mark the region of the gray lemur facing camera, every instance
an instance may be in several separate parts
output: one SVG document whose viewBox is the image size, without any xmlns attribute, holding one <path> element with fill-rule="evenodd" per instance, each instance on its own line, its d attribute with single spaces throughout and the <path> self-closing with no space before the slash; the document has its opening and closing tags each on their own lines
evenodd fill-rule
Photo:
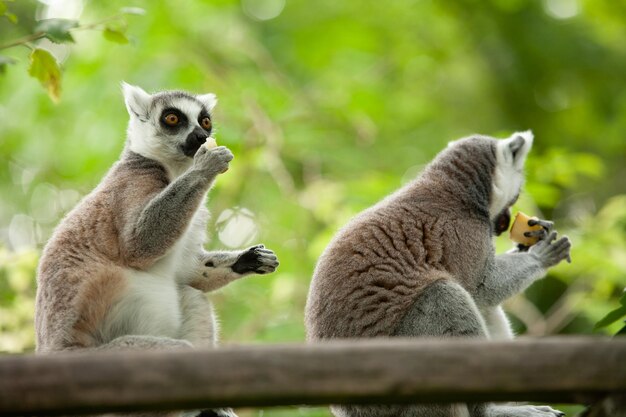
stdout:
<svg viewBox="0 0 626 417">
<path fill-rule="evenodd" d="M 483 136 L 473 136 L 453 142 L 432 161 L 418 178 L 351 220 L 331 241 L 317 263 L 307 301 L 305 321 L 309 340 L 341 338 L 394 337 L 470 337 L 486 339 L 512 339 L 513 332 L 500 305 L 507 299 L 523 291 L 532 283 L 545 275 L 548 269 L 569 258 L 571 244 L 567 237 L 557 238 L 550 222 L 540 222 L 542 229 L 536 233 L 540 239 L 536 245 L 496 256 L 492 237 L 508 229 L 511 206 L 516 202 L 524 180 L 523 171 L 524 163 L 533 141 L 532 132 L 520 132 L 503 141 Z M 473 404 L 394 406 L 332 406 L 332 412 L 339 417 L 555 417 L 563 414 L 546 406 L 485 404 Z"/>
<path fill-rule="evenodd" d="M 217 176 L 227 170 L 234 155 L 224 145 L 209 149 L 203 145 L 212 132 L 212 111 L 217 101 L 213 94 L 193 95 L 178 91 L 168 91 L 151 94 L 125 83 L 123 89 L 127 109 L 130 116 L 126 144 L 121 156 L 97 187 L 89 194 L 62 220 L 45 246 L 38 270 L 35 326 L 38 353 L 79 349 L 143 349 L 209 347 L 216 345 L 218 329 L 212 305 L 204 295 L 246 275 L 272 273 L 279 263 L 274 253 L 260 244 L 244 250 L 209 252 L 203 249 L 209 215 L 206 205 L 207 195 Z M 233 415 L 228 410 L 206 411 L 205 415 Z"/>
</svg>

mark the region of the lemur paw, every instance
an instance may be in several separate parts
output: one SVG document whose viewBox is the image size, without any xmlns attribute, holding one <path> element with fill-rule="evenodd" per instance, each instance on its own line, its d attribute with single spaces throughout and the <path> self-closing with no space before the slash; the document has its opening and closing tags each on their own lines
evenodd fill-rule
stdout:
<svg viewBox="0 0 626 417">
<path fill-rule="evenodd" d="M 545 268 L 555 266 L 563 260 L 567 260 L 571 264 L 570 248 L 571 250 L 571 243 L 567 235 L 557 240 L 556 241 L 557 233 L 552 231 L 547 238 L 541 240 L 529 249 L 529 252 L 537 257 Z"/>
<path fill-rule="evenodd" d="M 524 233 L 524 237 L 538 237 L 539 241 L 544 240 L 549 236 L 553 229 L 554 223 L 550 221 L 537 219 L 528 219 L 528 226 L 533 226 L 537 225 L 541 226 L 541 229 L 529 231 Z M 517 247 L 520 252 L 527 252 L 531 246 L 529 246 L 522 244 L 518 244 Z"/>
<path fill-rule="evenodd" d="M 203 410 L 199 415 L 198 413 L 197 417 L 237 417 L 237 416 L 232 409 L 228 408 L 223 408 L 225 409 L 219 409 Z"/>
<path fill-rule="evenodd" d="M 229 149 L 223 146 L 219 146 L 209 150 L 205 146 L 201 146 L 194 156 L 194 169 L 209 173 L 214 175 L 228 171 L 230 161 L 233 159 L 233 154 Z"/>
<path fill-rule="evenodd" d="M 262 244 L 251 247 L 244 252 L 231 267 L 233 271 L 240 274 L 251 273 L 264 274 L 274 272 L 279 264 L 277 257 L 274 252 L 265 248 Z"/>
<path fill-rule="evenodd" d="M 565 413 L 547 406 L 522 405 L 524 406 L 514 406 L 514 412 L 509 415 L 519 417 L 561 417 L 565 416 Z"/>
</svg>

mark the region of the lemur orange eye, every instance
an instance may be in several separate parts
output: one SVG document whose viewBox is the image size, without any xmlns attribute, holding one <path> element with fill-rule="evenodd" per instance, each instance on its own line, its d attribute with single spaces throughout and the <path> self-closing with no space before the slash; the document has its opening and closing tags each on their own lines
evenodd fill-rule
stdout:
<svg viewBox="0 0 626 417">
<path fill-rule="evenodd" d="M 164 119 L 165 123 L 170 126 L 176 126 L 179 122 L 180 121 L 178 116 L 176 114 L 172 113 L 168 114 L 167 114 Z"/>
<path fill-rule="evenodd" d="M 201 125 L 205 130 L 209 130 L 210 129 L 212 125 L 211 121 L 209 117 L 205 117 L 201 119 Z"/>
</svg>

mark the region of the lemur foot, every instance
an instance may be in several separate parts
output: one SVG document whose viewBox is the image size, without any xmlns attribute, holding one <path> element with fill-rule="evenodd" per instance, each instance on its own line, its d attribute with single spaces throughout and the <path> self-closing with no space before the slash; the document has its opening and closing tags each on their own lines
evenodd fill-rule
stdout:
<svg viewBox="0 0 626 417">
<path fill-rule="evenodd" d="M 231 267 L 234 272 L 241 274 L 250 273 L 264 274 L 274 272 L 279 264 L 277 257 L 274 252 L 264 247 L 265 246 L 261 244 L 249 248 L 244 253 L 240 255 L 236 262 Z"/>
<path fill-rule="evenodd" d="M 489 410 L 487 415 L 490 417 L 561 417 L 565 416 L 565 413 L 547 406 L 519 405 L 521 406 L 503 406 L 497 405 Z"/>
<path fill-rule="evenodd" d="M 198 413 L 197 417 L 237 417 L 237 416 L 232 409 L 228 408 L 223 408 L 225 409 L 219 409 L 203 410 L 199 415 Z"/>
<path fill-rule="evenodd" d="M 552 416 L 561 417 L 565 416 L 565 413 L 559 410 L 553 409 L 552 407 L 548 406 L 527 406 L 529 407 L 543 413 L 547 416 Z"/>
<path fill-rule="evenodd" d="M 567 235 L 557 240 L 556 241 L 557 233 L 552 231 L 547 238 L 540 241 L 529 249 L 530 253 L 538 257 L 539 259 L 546 268 L 556 265 L 563 260 L 566 260 L 571 263 L 570 248 L 571 250 L 571 243 Z"/>
</svg>

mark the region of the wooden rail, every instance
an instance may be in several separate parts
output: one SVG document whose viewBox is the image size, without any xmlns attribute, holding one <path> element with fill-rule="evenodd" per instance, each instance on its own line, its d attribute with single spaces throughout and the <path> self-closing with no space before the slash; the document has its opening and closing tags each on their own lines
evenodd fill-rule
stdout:
<svg viewBox="0 0 626 417">
<path fill-rule="evenodd" d="M 417 403 L 522 400 L 586 403 L 626 393 L 626 339 L 586 338 L 554 338 L 550 339 L 522 339 L 512 342 L 491 342 L 467 340 L 430 341 L 422 340 L 375 340 L 341 341 L 310 345 L 250 346 L 203 350 L 134 352 L 78 353 L 39 356 L 33 355 L 0 357 L 0 415 L 74 414 L 119 411 L 189 409 L 228 406 L 281 406 L 301 404 L 374 403 Z"/>
</svg>

